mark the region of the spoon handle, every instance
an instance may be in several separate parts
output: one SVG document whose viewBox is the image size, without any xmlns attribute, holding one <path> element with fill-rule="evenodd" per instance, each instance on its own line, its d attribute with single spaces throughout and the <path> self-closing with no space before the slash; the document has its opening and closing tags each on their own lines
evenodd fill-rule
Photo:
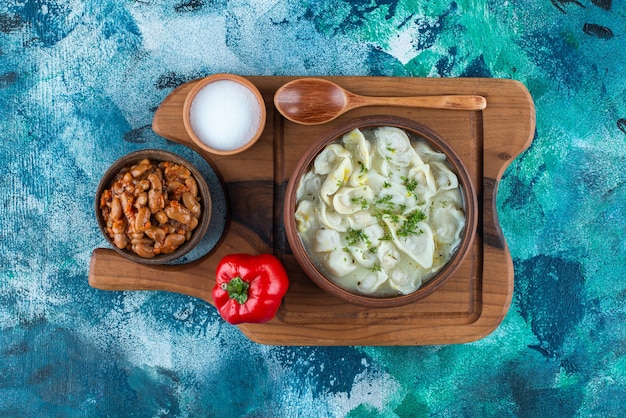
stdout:
<svg viewBox="0 0 626 418">
<path fill-rule="evenodd" d="M 349 102 L 349 107 L 352 109 L 359 107 L 370 106 L 386 106 L 411 107 L 441 109 L 458 110 L 470 110 L 474 111 L 486 109 L 486 100 L 483 96 L 473 95 L 447 95 L 425 96 L 389 97 L 364 96 L 356 95 L 352 95 Z"/>
</svg>

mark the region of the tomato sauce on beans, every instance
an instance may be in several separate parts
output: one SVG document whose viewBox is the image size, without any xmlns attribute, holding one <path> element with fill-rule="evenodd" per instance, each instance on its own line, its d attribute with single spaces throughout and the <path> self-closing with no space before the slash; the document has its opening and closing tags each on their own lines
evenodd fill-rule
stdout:
<svg viewBox="0 0 626 418">
<path fill-rule="evenodd" d="M 145 159 L 123 168 L 115 177 L 108 188 L 101 194 L 99 206 L 106 225 L 106 231 L 116 247 L 131 251 L 144 258 L 151 258 L 159 254 L 171 253 L 190 238 L 193 230 L 197 227 L 201 213 L 201 207 L 197 184 L 189 169 L 182 165 L 167 161 L 158 162 Z"/>
</svg>

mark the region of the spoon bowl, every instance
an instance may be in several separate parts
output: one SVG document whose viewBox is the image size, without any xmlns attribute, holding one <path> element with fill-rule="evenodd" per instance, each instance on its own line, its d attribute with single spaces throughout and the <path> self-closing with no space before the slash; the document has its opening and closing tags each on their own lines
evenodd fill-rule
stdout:
<svg viewBox="0 0 626 418">
<path fill-rule="evenodd" d="M 391 97 L 364 96 L 353 93 L 326 79 L 314 78 L 302 78 L 286 83 L 277 90 L 274 97 L 274 103 L 277 110 L 287 119 L 295 123 L 306 125 L 315 125 L 329 122 L 349 111 L 356 108 L 368 106 L 392 106 L 430 108 L 456 110 L 483 110 L 486 106 L 486 100 L 483 96 L 471 95 L 448 95 Z"/>
</svg>

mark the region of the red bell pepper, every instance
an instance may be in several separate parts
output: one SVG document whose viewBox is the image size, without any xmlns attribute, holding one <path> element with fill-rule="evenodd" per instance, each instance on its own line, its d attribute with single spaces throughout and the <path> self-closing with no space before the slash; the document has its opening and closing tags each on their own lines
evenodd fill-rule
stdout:
<svg viewBox="0 0 626 418">
<path fill-rule="evenodd" d="M 287 274 L 281 262 L 275 256 L 268 254 L 253 255 L 243 254 L 232 254 L 224 257 L 218 264 L 216 274 L 216 284 L 212 290 L 212 294 L 216 307 L 223 319 L 232 324 L 236 324 L 245 322 L 258 323 L 266 322 L 275 316 L 289 285 Z"/>
</svg>

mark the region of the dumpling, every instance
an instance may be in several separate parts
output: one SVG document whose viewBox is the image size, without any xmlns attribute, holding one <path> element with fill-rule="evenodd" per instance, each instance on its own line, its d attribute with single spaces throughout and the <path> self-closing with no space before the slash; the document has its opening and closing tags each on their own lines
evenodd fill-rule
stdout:
<svg viewBox="0 0 626 418">
<path fill-rule="evenodd" d="M 420 140 L 415 142 L 413 146 L 420 156 L 425 163 L 429 163 L 432 161 L 445 161 L 446 159 L 445 154 L 436 151 L 431 148 L 429 144 L 422 140 Z"/>
<path fill-rule="evenodd" d="M 349 151 L 344 148 L 341 144 L 333 143 L 324 148 L 314 160 L 314 170 L 317 174 L 324 175 L 328 174 L 334 170 L 341 161 L 350 157 L 351 155 Z"/>
<path fill-rule="evenodd" d="M 347 275 L 353 272 L 357 269 L 357 265 L 349 252 L 347 252 L 342 249 L 338 249 L 330 252 L 327 258 L 325 259 L 324 264 L 329 273 L 338 277 L 342 277 Z"/>
<path fill-rule="evenodd" d="M 373 215 L 366 211 L 357 211 L 348 217 L 348 221 L 351 228 L 357 230 L 362 229 L 368 226 L 376 224 L 379 221 Z"/>
<path fill-rule="evenodd" d="M 376 255 L 366 249 L 360 248 L 361 247 L 349 246 L 348 250 L 357 264 L 368 269 L 373 267 L 377 260 Z"/>
<path fill-rule="evenodd" d="M 367 269 L 359 269 L 357 273 L 355 274 L 356 278 L 356 287 L 359 292 L 366 294 L 371 294 L 377 291 L 380 286 L 388 280 L 388 274 L 383 270 L 378 270 L 374 271 Z"/>
<path fill-rule="evenodd" d="M 341 187 L 333 197 L 333 207 L 336 212 L 341 214 L 348 215 L 367 208 L 373 199 L 374 195 L 371 189 L 367 186 L 361 187 Z"/>
<path fill-rule="evenodd" d="M 317 210 L 318 218 L 320 223 L 327 228 L 339 231 L 344 233 L 349 227 L 349 223 L 346 217 L 333 211 L 322 202 Z"/>
<path fill-rule="evenodd" d="M 343 159 L 335 169 L 330 173 L 328 175 L 324 181 L 320 189 L 320 196 L 325 203 L 330 206 L 331 202 L 330 196 L 334 195 L 337 191 L 350 176 L 352 172 L 352 164 L 350 159 Z"/>
<path fill-rule="evenodd" d="M 349 186 L 354 187 L 359 187 L 366 186 L 368 182 L 368 176 L 366 172 L 362 172 L 362 171 L 358 169 L 353 171 L 347 183 Z"/>
<path fill-rule="evenodd" d="M 312 171 L 308 171 L 303 177 L 298 188 L 296 197 L 298 201 L 303 200 L 301 199 L 313 200 L 317 197 L 322 183 L 323 178 Z"/>
<path fill-rule="evenodd" d="M 388 179 L 391 174 L 391 165 L 390 161 L 380 156 L 377 152 L 372 159 L 372 169 L 368 175 L 369 182 L 370 180 L 371 182 L 372 174 L 376 173 L 382 177 Z"/>
<path fill-rule="evenodd" d="M 395 246 L 391 242 L 387 241 L 382 241 L 380 245 L 377 250 L 376 255 L 383 270 L 390 271 L 395 268 L 400 260 L 400 255 L 398 251 Z"/>
<path fill-rule="evenodd" d="M 360 171 L 367 172 L 371 167 L 371 160 L 370 156 L 371 148 L 371 143 L 367 140 L 359 129 L 356 129 L 344 135 L 343 141 L 347 148 L 353 149 L 354 156 L 361 167 Z"/>
<path fill-rule="evenodd" d="M 303 200 L 298 206 L 296 210 L 295 215 L 296 224 L 297 228 L 300 233 L 304 233 L 316 224 L 315 208 L 313 202 L 307 200 Z"/>
<path fill-rule="evenodd" d="M 394 222 L 390 215 L 383 215 L 382 219 L 387 225 L 393 237 L 393 241 L 397 248 L 425 268 L 430 268 L 433 263 L 433 258 L 435 246 L 432 229 L 427 223 L 423 221 L 417 222 L 415 229 L 420 232 L 416 234 L 411 233 L 406 235 L 398 235 L 398 224 Z"/>
<path fill-rule="evenodd" d="M 462 231 L 465 224 L 465 217 L 462 211 L 450 205 L 433 209 L 431 217 L 431 223 L 435 234 L 439 242 L 447 244 L 453 244 L 460 241 Z"/>
<path fill-rule="evenodd" d="M 438 189 L 442 190 L 457 189 L 459 186 L 458 179 L 456 175 L 450 169 L 445 163 L 435 161 L 430 164 L 436 184 Z"/>
<path fill-rule="evenodd" d="M 375 132 L 375 136 L 377 140 L 377 150 L 383 159 L 390 161 L 395 164 L 401 166 L 407 166 L 411 164 L 423 164 L 422 160 L 412 146 L 409 138 L 405 131 L 394 127 L 380 127 Z"/>
<path fill-rule="evenodd" d="M 413 267 L 417 267 L 406 272 L 405 269 L 397 268 L 392 271 L 389 275 L 389 286 L 394 289 L 403 294 L 411 293 L 421 286 L 422 280 L 425 275 L 417 265 Z"/>
<path fill-rule="evenodd" d="M 349 229 L 344 236 L 348 247 L 350 248 L 354 247 L 363 249 L 368 251 L 380 245 L 380 240 L 384 237 L 385 231 L 382 226 L 377 223 L 367 226 L 362 229 Z"/>
<path fill-rule="evenodd" d="M 322 228 L 318 230 L 315 236 L 314 244 L 313 249 L 317 252 L 328 252 L 336 250 L 342 248 L 342 243 L 341 236 L 339 232 L 335 230 Z"/>
<path fill-rule="evenodd" d="M 366 183 L 372 190 L 375 194 L 379 193 L 382 189 L 386 187 L 389 182 L 388 178 L 374 171 L 370 171 L 366 178 Z"/>
<path fill-rule="evenodd" d="M 380 240 L 384 237 L 385 233 L 385 229 L 378 223 L 374 223 L 367 226 L 363 228 L 363 232 L 368 238 L 369 244 L 368 242 L 368 247 L 378 247 L 381 242 Z"/>
<path fill-rule="evenodd" d="M 423 164 L 410 169 L 407 177 L 405 180 L 404 185 L 410 195 L 414 197 L 415 201 L 419 203 L 423 203 L 428 201 L 437 193 L 437 186 L 429 165 Z"/>
<path fill-rule="evenodd" d="M 445 207 L 450 205 L 458 209 L 463 207 L 462 195 L 459 189 L 452 189 L 448 190 L 441 191 L 435 195 L 432 199 L 435 208 L 438 207 Z"/>
<path fill-rule="evenodd" d="M 407 198 L 409 197 L 404 187 L 398 183 L 392 182 L 388 182 L 384 188 L 379 192 L 375 201 L 376 206 L 381 209 L 392 210 L 396 210 L 399 208 L 408 206 Z"/>
</svg>

